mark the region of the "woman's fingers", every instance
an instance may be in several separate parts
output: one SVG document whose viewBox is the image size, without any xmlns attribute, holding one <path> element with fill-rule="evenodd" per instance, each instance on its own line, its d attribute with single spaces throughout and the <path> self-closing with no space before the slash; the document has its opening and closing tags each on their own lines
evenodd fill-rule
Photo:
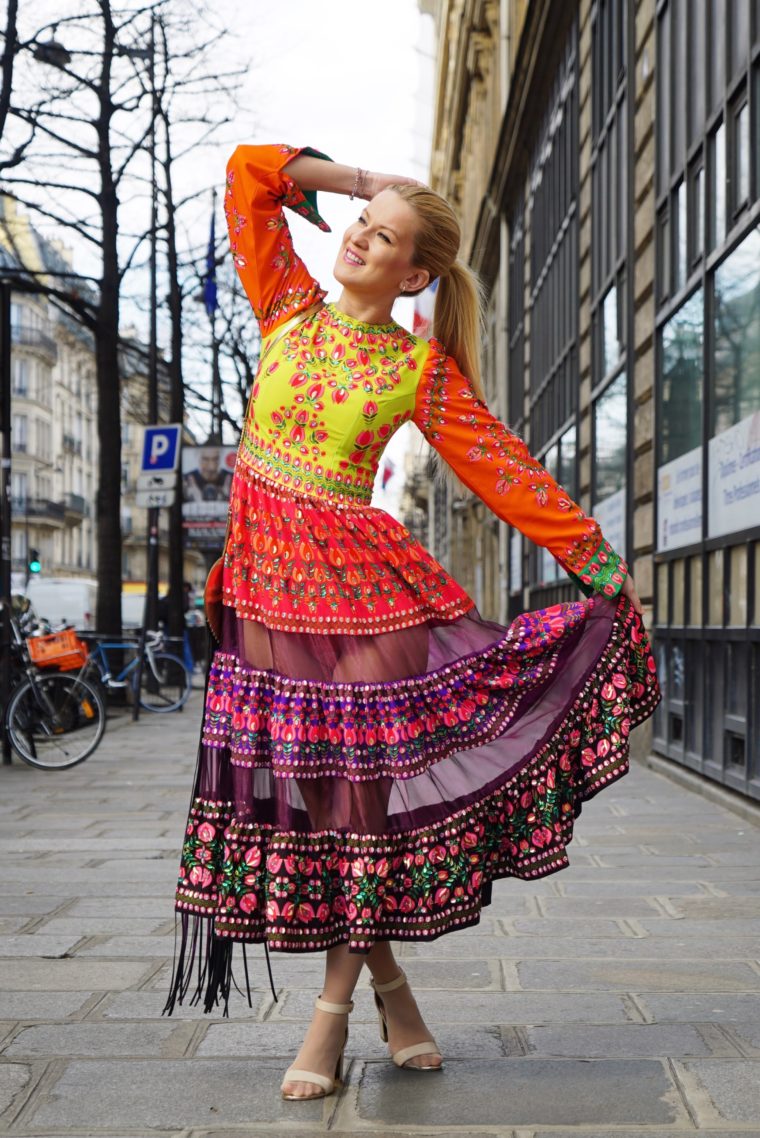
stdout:
<svg viewBox="0 0 760 1138">
<path fill-rule="evenodd" d="M 625 580 L 621 591 L 631 602 L 635 610 L 638 614 L 642 614 L 643 610 L 641 602 L 634 585 L 632 577 L 628 574 Z"/>
<path fill-rule="evenodd" d="M 364 187 L 361 197 L 367 200 L 369 200 L 384 189 L 390 186 L 399 184 L 406 185 L 424 186 L 426 184 L 410 177 L 402 175 L 388 174 L 369 172 L 364 181 Z"/>
</svg>

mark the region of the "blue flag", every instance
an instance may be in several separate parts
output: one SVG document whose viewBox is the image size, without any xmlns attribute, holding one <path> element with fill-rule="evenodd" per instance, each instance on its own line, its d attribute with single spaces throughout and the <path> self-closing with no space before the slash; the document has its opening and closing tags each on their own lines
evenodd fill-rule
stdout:
<svg viewBox="0 0 760 1138">
<path fill-rule="evenodd" d="M 215 244 L 215 211 L 216 197 L 214 193 L 212 208 L 210 232 L 206 263 L 206 274 L 204 278 L 204 287 L 203 291 L 204 303 L 208 314 L 211 318 L 218 307 L 217 294 Z"/>
</svg>

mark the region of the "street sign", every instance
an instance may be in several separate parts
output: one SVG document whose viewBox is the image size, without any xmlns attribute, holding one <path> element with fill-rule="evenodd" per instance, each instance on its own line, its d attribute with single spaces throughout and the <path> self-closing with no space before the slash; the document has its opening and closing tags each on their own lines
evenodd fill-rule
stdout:
<svg viewBox="0 0 760 1138">
<path fill-rule="evenodd" d="M 168 472 L 176 470 L 178 462 L 179 452 L 180 425 L 174 425 L 149 426 L 145 427 L 144 442 L 141 469 L 141 473 L 150 473 L 158 471 Z"/>
<path fill-rule="evenodd" d="M 177 475 L 175 471 L 169 472 L 142 473 L 138 476 L 136 487 L 138 491 L 151 491 L 172 490 L 176 489 Z"/>
<path fill-rule="evenodd" d="M 139 508 L 145 508 L 154 509 L 172 506 L 175 500 L 175 491 L 173 490 L 160 490 L 156 491 L 144 490 L 138 490 L 136 496 L 136 506 Z"/>
</svg>

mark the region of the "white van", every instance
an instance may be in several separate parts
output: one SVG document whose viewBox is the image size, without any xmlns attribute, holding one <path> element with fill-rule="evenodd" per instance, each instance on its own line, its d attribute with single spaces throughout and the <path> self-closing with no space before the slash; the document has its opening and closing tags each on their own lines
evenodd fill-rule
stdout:
<svg viewBox="0 0 760 1138">
<path fill-rule="evenodd" d="M 77 630 L 90 631 L 94 629 L 96 616 L 97 580 L 88 578 L 32 576 L 29 580 L 26 591 L 38 618 L 47 620 L 54 629 L 64 624 L 73 625 Z"/>
</svg>

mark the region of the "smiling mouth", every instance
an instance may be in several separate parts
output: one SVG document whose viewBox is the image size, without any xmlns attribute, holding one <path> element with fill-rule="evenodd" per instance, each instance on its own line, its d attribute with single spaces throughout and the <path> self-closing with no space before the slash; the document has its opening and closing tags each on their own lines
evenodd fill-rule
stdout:
<svg viewBox="0 0 760 1138">
<path fill-rule="evenodd" d="M 358 266 L 362 266 L 366 264 L 362 259 L 351 250 L 347 248 L 344 253 L 344 259 L 347 263 Z"/>
</svg>

